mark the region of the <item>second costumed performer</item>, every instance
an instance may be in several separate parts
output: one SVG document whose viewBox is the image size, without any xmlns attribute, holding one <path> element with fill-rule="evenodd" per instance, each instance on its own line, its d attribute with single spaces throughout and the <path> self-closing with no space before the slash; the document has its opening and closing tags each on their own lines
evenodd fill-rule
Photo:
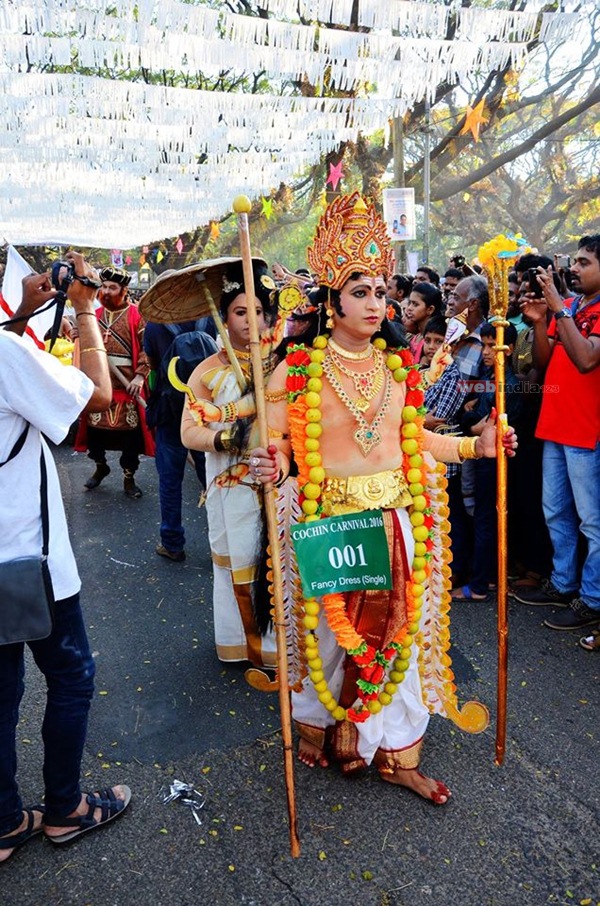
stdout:
<svg viewBox="0 0 600 906">
<path fill-rule="evenodd" d="M 241 262 L 231 264 L 224 277 L 219 307 L 232 348 L 246 382 L 241 388 L 225 348 L 205 359 L 192 373 L 188 383 L 197 400 L 192 405 L 187 401 L 183 412 L 181 438 L 185 447 L 206 452 L 207 497 L 206 503 L 213 568 L 213 610 L 216 653 L 221 661 L 230 662 L 249 660 L 255 668 L 274 668 L 276 663 L 276 646 L 266 585 L 262 594 L 259 572 L 260 546 L 263 526 L 260 487 L 249 474 L 247 459 L 247 441 L 256 413 L 251 377 L 247 307 Z M 275 286 L 264 265 L 254 265 L 257 311 L 262 337 L 261 351 L 266 375 L 270 374 L 276 361 L 273 350 L 279 341 L 282 323 L 278 317 Z"/>
<path fill-rule="evenodd" d="M 336 199 L 323 214 L 307 257 L 312 270 L 318 274 L 321 291 L 314 322 L 271 376 L 266 395 L 270 438 L 274 447 L 253 449 L 249 463 L 256 479 L 265 483 L 297 471 L 298 509 L 306 521 L 376 509 L 382 509 L 394 589 L 357 591 L 303 600 L 299 590 L 289 620 L 304 627 L 294 641 L 304 656 L 304 674 L 293 676 L 296 665 L 292 657 L 291 678 L 297 690 L 292 696 L 293 717 L 300 736 L 299 759 L 306 764 L 326 766 L 335 760 L 345 774 L 361 770 L 374 762 L 383 780 L 405 786 L 436 804 L 445 805 L 451 794 L 445 784 L 423 775 L 418 769 L 422 744 L 430 712 L 451 716 L 461 725 L 449 655 L 449 529 L 444 467 L 435 463 L 496 456 L 496 428 L 492 418 L 478 438 L 455 438 L 424 431 L 422 377 L 408 349 L 399 348 L 386 317 L 386 280 L 392 272 L 391 245 L 385 226 L 372 205 L 356 193 Z M 504 450 L 513 456 L 517 443 L 513 429 L 503 435 Z"/>
</svg>

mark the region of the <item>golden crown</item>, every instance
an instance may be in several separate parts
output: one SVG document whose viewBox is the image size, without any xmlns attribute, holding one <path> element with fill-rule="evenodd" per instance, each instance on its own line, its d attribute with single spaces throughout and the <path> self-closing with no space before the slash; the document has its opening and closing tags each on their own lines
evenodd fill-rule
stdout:
<svg viewBox="0 0 600 906">
<path fill-rule="evenodd" d="M 393 259 L 390 240 L 385 224 L 377 212 L 372 202 L 368 202 L 356 191 L 351 195 L 337 197 L 327 208 L 319 221 L 313 245 L 307 249 L 307 259 L 312 271 L 318 274 L 319 284 L 339 290 L 353 273 L 387 277 L 392 273 Z"/>
</svg>

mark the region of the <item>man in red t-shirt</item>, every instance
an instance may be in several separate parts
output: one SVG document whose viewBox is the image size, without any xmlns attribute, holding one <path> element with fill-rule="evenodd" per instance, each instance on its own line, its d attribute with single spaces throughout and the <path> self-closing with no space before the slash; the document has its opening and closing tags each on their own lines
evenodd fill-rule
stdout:
<svg viewBox="0 0 600 906">
<path fill-rule="evenodd" d="M 537 279 L 544 289 L 542 300 L 528 293 L 521 309 L 534 324 L 533 365 L 545 373 L 543 399 L 536 434 L 544 443 L 543 472 L 543 509 L 553 547 L 553 573 L 539 588 L 520 589 L 518 599 L 524 603 L 560 606 L 566 609 L 545 620 L 545 625 L 552 629 L 567 630 L 600 625 L 600 238 L 599 234 L 581 238 L 572 271 L 573 285 L 580 293 L 565 303 L 555 288 L 551 269 L 538 268 Z M 587 539 L 587 555 L 580 571 L 578 559 L 578 537 L 580 531 Z M 547 327 L 547 311 L 554 315 Z"/>
</svg>

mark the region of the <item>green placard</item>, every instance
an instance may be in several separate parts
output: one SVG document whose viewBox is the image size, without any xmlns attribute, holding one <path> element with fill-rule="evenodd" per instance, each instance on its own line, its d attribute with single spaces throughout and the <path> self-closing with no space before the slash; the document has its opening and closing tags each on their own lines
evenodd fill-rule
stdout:
<svg viewBox="0 0 600 906">
<path fill-rule="evenodd" d="M 302 583 L 303 592 L 306 597 L 317 597 L 337 592 L 392 588 L 389 554 L 381 509 L 297 524 L 290 528 Z"/>
</svg>

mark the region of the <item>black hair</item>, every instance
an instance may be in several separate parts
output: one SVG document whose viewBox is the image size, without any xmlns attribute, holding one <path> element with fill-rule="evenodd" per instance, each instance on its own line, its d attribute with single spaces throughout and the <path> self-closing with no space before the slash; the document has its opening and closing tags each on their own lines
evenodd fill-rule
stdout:
<svg viewBox="0 0 600 906">
<path fill-rule="evenodd" d="M 310 271 L 306 268 L 297 268 L 295 272 L 296 275 L 303 276 L 311 277 L 311 275 Z"/>
<path fill-rule="evenodd" d="M 277 294 L 273 287 L 271 278 L 266 267 L 262 264 L 253 263 L 254 289 L 256 298 L 262 305 L 265 321 L 269 326 L 273 325 L 277 317 Z M 226 320 L 229 307 L 240 294 L 245 293 L 243 267 L 241 262 L 234 262 L 226 271 L 226 283 L 237 285 L 230 289 L 223 291 L 219 305 L 219 311 L 223 320 Z M 264 286 L 262 278 L 267 278 L 271 286 Z"/>
<path fill-rule="evenodd" d="M 440 275 L 435 269 L 425 264 L 417 267 L 417 272 L 421 272 L 426 273 L 429 277 L 432 283 L 439 287 L 440 281 Z"/>
<path fill-rule="evenodd" d="M 416 282 L 413 286 L 411 291 L 420 295 L 423 299 L 428 307 L 433 305 L 434 311 L 431 317 L 441 314 L 443 306 L 442 294 L 438 287 L 425 282 Z"/>
<path fill-rule="evenodd" d="M 428 333 L 434 333 L 445 337 L 447 326 L 445 319 L 440 315 L 434 315 L 427 322 L 423 331 L 423 337 Z"/>
<path fill-rule="evenodd" d="M 461 279 L 465 276 L 463 271 L 455 267 L 450 267 L 444 274 L 444 278 L 448 277 Z"/>
<path fill-rule="evenodd" d="M 396 291 L 402 292 L 404 297 L 407 298 L 413 286 L 413 276 L 406 274 L 394 274 L 391 279 L 396 284 Z"/>
<path fill-rule="evenodd" d="M 512 271 L 508 273 L 507 278 L 507 282 L 510 283 L 519 283 L 519 280 L 518 275 L 516 271 Z"/>
<path fill-rule="evenodd" d="M 515 270 L 517 274 L 521 274 L 530 269 L 535 269 L 538 267 L 542 267 L 546 270 L 550 265 L 554 270 L 554 265 L 552 259 L 547 256 L 531 253 L 527 253 L 519 258 L 515 265 Z"/>
<path fill-rule="evenodd" d="M 504 330 L 504 343 L 507 345 L 513 345 L 517 342 L 518 332 L 513 324 L 509 324 Z M 480 331 L 480 337 L 496 337 L 496 328 L 493 322 L 485 321 L 482 325 Z"/>
<path fill-rule="evenodd" d="M 585 236 L 580 239 L 578 245 L 578 249 L 585 249 L 585 251 L 594 253 L 598 260 L 600 261 L 600 234 L 592 234 L 594 235 Z"/>
</svg>

